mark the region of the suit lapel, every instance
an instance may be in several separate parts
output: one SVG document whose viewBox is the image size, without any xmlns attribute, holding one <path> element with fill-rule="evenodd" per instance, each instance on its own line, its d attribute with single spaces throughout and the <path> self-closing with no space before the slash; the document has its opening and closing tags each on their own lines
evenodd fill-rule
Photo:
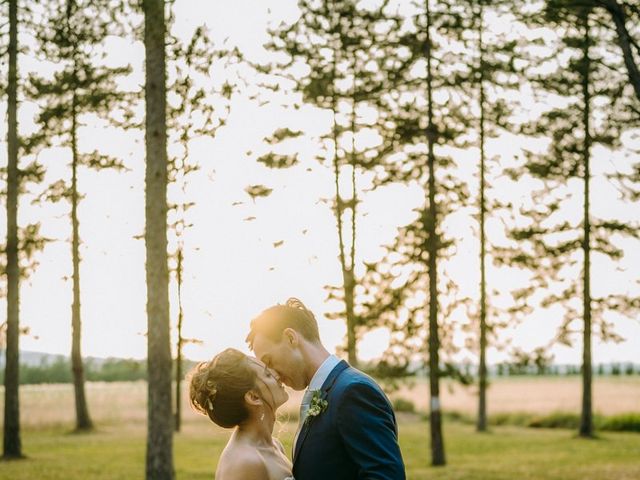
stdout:
<svg viewBox="0 0 640 480">
<path fill-rule="evenodd" d="M 349 365 L 346 361 L 341 360 L 331 372 L 323 384 L 321 391 L 321 399 L 326 400 L 331 389 L 342 372 L 347 369 Z M 312 417 L 307 417 L 302 427 L 297 440 L 294 446 L 293 464 L 295 465 L 295 462 L 299 455 L 299 453 L 312 425 L 314 418 Z"/>
</svg>

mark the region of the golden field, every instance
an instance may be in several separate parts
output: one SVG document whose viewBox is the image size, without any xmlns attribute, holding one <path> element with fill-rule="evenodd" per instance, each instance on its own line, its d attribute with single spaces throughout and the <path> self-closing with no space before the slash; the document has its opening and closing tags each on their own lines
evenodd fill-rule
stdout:
<svg viewBox="0 0 640 480">
<path fill-rule="evenodd" d="M 492 379 L 488 392 L 488 414 L 521 412 L 545 415 L 557 411 L 570 412 L 579 412 L 581 403 L 581 376 L 517 376 Z M 593 399 L 594 411 L 603 415 L 611 415 L 630 412 L 640 412 L 640 376 L 620 376 L 594 377 L 593 390 Z M 443 408 L 448 411 L 453 411 L 473 415 L 477 409 L 477 387 L 460 385 L 451 381 L 442 381 L 441 386 L 441 396 Z M 412 387 L 403 387 L 391 397 L 399 396 L 413 401 L 418 410 L 424 411 L 428 410 L 429 388 L 425 381 L 419 381 Z"/>
<path fill-rule="evenodd" d="M 520 377 L 502 378 L 493 380 L 488 392 L 488 408 L 490 414 L 516 412 L 544 414 L 560 411 L 567 412 L 579 412 L 581 393 L 581 379 L 576 377 Z M 87 392 L 91 416 L 97 424 L 137 424 L 146 422 L 146 382 L 115 382 L 111 383 L 87 383 Z M 72 427 L 74 418 L 73 387 L 69 384 L 27 385 L 21 387 L 21 418 L 23 429 L 33 429 L 56 427 Z M 611 415 L 628 412 L 640 412 L 640 376 L 618 377 L 595 377 L 594 382 L 594 411 L 603 415 Z M 442 404 L 445 411 L 474 414 L 477 407 L 477 390 L 475 386 L 466 387 L 449 381 L 442 381 Z M 391 398 L 400 397 L 411 400 L 419 411 L 427 411 L 429 394 L 428 385 L 421 378 L 411 386 L 405 386 L 390 394 Z M 290 414 L 295 419 L 302 392 L 289 391 L 290 399 L 281 410 L 285 415 Z M 207 421 L 190 409 L 186 393 L 183 387 L 183 413 L 185 421 Z M 3 389 L 0 389 L 0 399 L 3 403 Z"/>
</svg>

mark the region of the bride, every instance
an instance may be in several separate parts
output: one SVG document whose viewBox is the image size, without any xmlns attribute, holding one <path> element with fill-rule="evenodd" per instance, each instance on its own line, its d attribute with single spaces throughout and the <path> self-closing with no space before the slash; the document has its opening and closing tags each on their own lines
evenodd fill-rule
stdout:
<svg viewBox="0 0 640 480">
<path fill-rule="evenodd" d="M 211 361 L 199 364 L 190 375 L 190 401 L 194 408 L 201 413 L 208 416 L 211 421 L 224 428 L 235 428 L 219 460 L 215 476 L 216 480 L 292 480 L 292 464 L 286 456 L 282 444 L 272 436 L 277 409 L 289 398 L 276 373 L 271 370 L 258 360 L 232 348 L 228 348 L 214 357 Z"/>
</svg>

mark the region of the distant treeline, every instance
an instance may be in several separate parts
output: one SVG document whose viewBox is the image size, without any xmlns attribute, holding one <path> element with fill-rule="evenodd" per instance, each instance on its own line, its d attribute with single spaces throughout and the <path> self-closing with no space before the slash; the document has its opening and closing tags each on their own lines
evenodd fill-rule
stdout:
<svg viewBox="0 0 640 480">
<path fill-rule="evenodd" d="M 109 359 L 98 362 L 89 360 L 84 363 L 85 372 L 85 380 L 95 382 L 111 382 L 147 380 L 147 361 L 130 359 Z M 43 362 L 39 365 L 20 365 L 20 384 L 72 383 L 73 379 L 72 375 L 70 359 L 66 358 L 60 358 L 53 361 Z M 183 372 L 189 372 L 195 362 L 183 362 Z M 4 383 L 4 368 L 0 372 L 0 382 Z"/>
<path fill-rule="evenodd" d="M 576 365 L 552 365 L 540 367 L 538 366 L 524 366 L 508 364 L 498 364 L 492 369 L 492 373 L 497 376 L 537 375 L 580 375 L 582 371 L 580 366 Z M 615 376 L 640 374 L 640 365 L 636 365 L 632 363 L 611 363 L 609 364 L 600 364 L 594 367 L 593 373 L 600 376 L 609 375 Z"/>
<path fill-rule="evenodd" d="M 491 377 L 529 376 L 576 376 L 582 374 L 581 365 L 563 364 L 557 364 L 542 362 L 538 357 L 533 362 L 529 356 L 514 360 L 487 366 L 487 374 Z M 429 376 L 429 368 L 411 368 L 407 370 L 403 368 L 395 369 L 384 364 L 372 362 L 360 364 L 360 368 L 373 377 L 379 380 L 385 381 L 388 386 L 396 385 L 398 381 L 413 376 Z M 453 379 L 467 385 L 475 383 L 479 375 L 478 366 L 469 363 L 457 364 L 446 363 L 440 370 L 440 377 Z M 611 362 L 593 365 L 592 372 L 594 376 L 623 376 L 640 375 L 640 365 L 632 362 Z"/>
<path fill-rule="evenodd" d="M 147 360 L 121 359 L 108 359 L 97 362 L 92 360 L 85 361 L 85 380 L 90 381 L 96 381 L 111 382 L 147 380 Z M 72 383 L 71 361 L 67 358 L 59 358 L 52 361 L 44 361 L 39 365 L 20 365 L 20 384 Z M 545 366 L 517 365 L 504 363 L 490 367 L 489 371 L 491 376 L 554 375 L 578 375 L 582 372 L 578 365 L 549 365 Z M 594 374 L 603 376 L 640 375 L 640 366 L 632 363 L 611 363 L 595 365 Z M 477 366 L 466 366 L 459 368 L 462 377 L 472 379 L 477 373 Z M 197 362 L 184 361 L 182 370 L 186 375 Z M 0 372 L 0 382 L 4 383 L 4 368 Z M 374 376 L 379 377 L 381 372 L 371 371 Z M 174 377 L 175 375 L 175 360 L 174 362 Z"/>
</svg>

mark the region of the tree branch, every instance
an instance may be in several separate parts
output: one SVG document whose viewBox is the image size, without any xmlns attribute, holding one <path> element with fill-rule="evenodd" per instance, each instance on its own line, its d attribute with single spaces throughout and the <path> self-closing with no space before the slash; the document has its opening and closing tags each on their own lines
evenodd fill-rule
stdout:
<svg viewBox="0 0 640 480">
<path fill-rule="evenodd" d="M 619 45 L 623 53 L 624 61 L 628 71 L 629 79 L 633 86 L 638 99 L 640 102 L 640 70 L 634 57 L 632 46 L 638 51 L 638 45 L 632 38 L 626 26 L 626 13 L 624 7 L 616 0 L 596 0 L 596 4 L 601 6 L 609 12 L 615 25 Z"/>
</svg>

